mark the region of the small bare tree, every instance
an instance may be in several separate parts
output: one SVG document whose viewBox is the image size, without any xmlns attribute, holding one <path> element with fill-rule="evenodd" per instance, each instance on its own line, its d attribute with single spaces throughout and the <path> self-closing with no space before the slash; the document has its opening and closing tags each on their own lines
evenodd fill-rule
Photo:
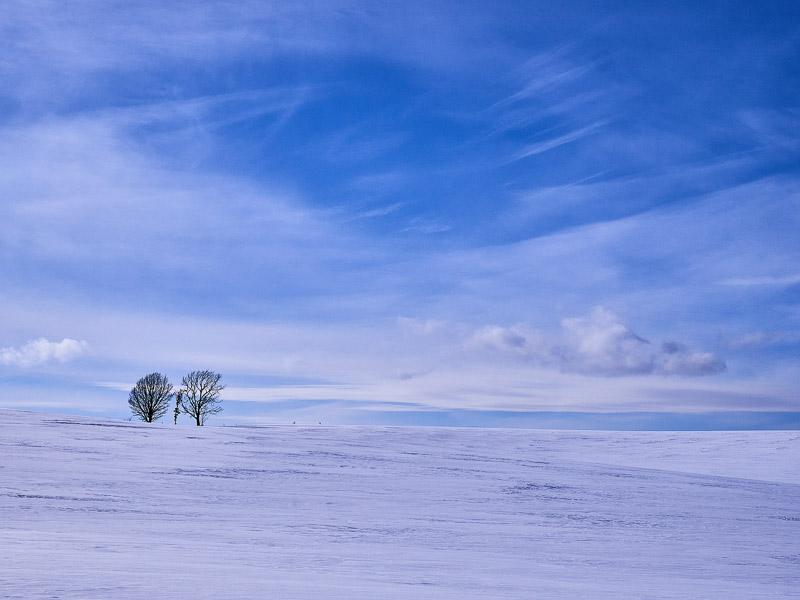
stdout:
<svg viewBox="0 0 800 600">
<path fill-rule="evenodd" d="M 216 414 L 222 411 L 222 407 L 218 405 L 221 401 L 219 395 L 225 386 L 220 384 L 221 375 L 211 371 L 205 370 L 192 372 L 182 378 L 182 387 L 177 393 L 177 403 L 180 407 L 180 411 L 194 418 L 197 426 L 203 426 L 209 415 Z"/>
<path fill-rule="evenodd" d="M 140 379 L 129 393 L 128 403 L 134 416 L 138 417 L 143 421 L 150 423 L 162 417 L 167 411 L 173 396 L 172 387 L 166 375 L 159 373 L 152 373 Z"/>
</svg>

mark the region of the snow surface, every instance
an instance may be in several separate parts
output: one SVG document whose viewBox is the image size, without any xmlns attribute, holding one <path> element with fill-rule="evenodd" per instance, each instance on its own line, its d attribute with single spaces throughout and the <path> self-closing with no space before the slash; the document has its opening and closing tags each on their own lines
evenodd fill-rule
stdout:
<svg viewBox="0 0 800 600">
<path fill-rule="evenodd" d="M 636 433 L 394 427 L 297 427 L 240 428 L 164 426 L 0 410 L 0 598 L 53 598 L 496 599 L 571 598 L 800 598 L 800 432 Z"/>
</svg>

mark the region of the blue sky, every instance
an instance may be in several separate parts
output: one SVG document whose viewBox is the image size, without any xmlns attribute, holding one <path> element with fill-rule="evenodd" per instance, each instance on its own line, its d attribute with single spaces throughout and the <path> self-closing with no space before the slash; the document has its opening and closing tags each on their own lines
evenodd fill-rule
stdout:
<svg viewBox="0 0 800 600">
<path fill-rule="evenodd" d="M 795 2 L 558 3 L 504 2 L 57 2 L 6 0 L 0 14 L 0 407 L 127 417 L 127 390 L 149 371 L 165 372 L 175 383 L 189 370 L 209 368 L 224 373 L 225 410 L 214 423 L 304 422 L 640 428 L 799 427 L 800 415 L 800 9 Z"/>
</svg>

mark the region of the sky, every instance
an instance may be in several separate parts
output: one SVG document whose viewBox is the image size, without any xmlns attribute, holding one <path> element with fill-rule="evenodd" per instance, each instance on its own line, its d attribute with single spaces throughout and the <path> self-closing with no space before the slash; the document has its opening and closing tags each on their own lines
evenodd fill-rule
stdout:
<svg viewBox="0 0 800 600">
<path fill-rule="evenodd" d="M 800 6 L 795 2 L 531 2 L 205 1 L 139 2 L 5 0 L 0 15 L 0 408 L 128 418 L 127 393 L 144 374 L 162 371 L 176 386 L 189 370 L 210 369 L 224 374 L 223 411 L 208 424 L 312 423 L 638 429 L 800 428 Z"/>
</svg>

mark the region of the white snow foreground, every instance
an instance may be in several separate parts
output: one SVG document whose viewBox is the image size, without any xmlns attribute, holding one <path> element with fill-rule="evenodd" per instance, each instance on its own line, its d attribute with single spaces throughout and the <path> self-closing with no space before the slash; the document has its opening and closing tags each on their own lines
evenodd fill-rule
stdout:
<svg viewBox="0 0 800 600">
<path fill-rule="evenodd" d="M 643 433 L 368 427 L 272 427 L 264 428 L 174 427 L 0 410 L 0 597 L 102 599 L 146 598 L 403 599 L 800 598 L 800 432 Z"/>
</svg>

